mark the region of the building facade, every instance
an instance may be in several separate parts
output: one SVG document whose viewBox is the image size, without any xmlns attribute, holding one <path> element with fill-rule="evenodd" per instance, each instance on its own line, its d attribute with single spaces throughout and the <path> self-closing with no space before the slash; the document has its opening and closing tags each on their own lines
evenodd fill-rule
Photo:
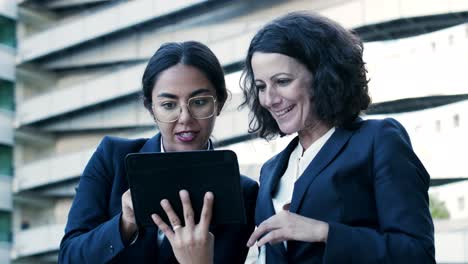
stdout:
<svg viewBox="0 0 468 264">
<path fill-rule="evenodd" d="M 13 175 L 13 145 L 14 141 L 13 132 L 13 125 L 15 104 L 14 101 L 15 73 L 16 26 L 16 4 L 12 1 L 2 1 L 0 4 L 0 263 L 10 263 L 10 253 L 12 237 L 11 227 L 12 223 L 12 194 L 11 187 Z"/>
<path fill-rule="evenodd" d="M 232 91 L 232 97 L 217 122 L 214 133 L 215 143 L 231 140 L 247 133 L 248 111 L 236 109 L 242 99 L 238 86 L 239 72 L 251 37 L 265 23 L 278 16 L 294 10 L 311 10 L 329 17 L 358 32 L 366 42 L 365 54 L 369 67 L 371 94 L 375 103 L 411 97 L 423 97 L 436 94 L 446 95 L 468 93 L 463 84 L 467 83 L 462 71 L 465 61 L 459 54 L 467 54 L 462 44 L 468 37 L 466 26 L 451 27 L 468 22 L 468 5 L 467 1 L 342 0 L 338 1 L 282 0 L 172 0 L 127 0 L 19 0 L 0 3 L 13 3 L 18 15 L 4 16 L 0 8 L 0 18 L 10 22 L 0 22 L 0 56 L 6 56 L 1 47 L 8 47 L 11 64 L 15 63 L 12 47 L 17 46 L 16 61 L 16 77 L 3 77 L 3 57 L 0 66 L 0 110 L 0 138 L 0 176 L 11 181 L 14 198 L 12 214 L 8 206 L 0 208 L 0 242 L 2 238 L 3 225 L 11 227 L 13 238 L 11 257 L 13 263 L 56 263 L 58 246 L 61 239 L 76 185 L 85 165 L 104 134 L 132 138 L 153 136 L 157 131 L 152 120 L 139 99 L 140 79 L 147 61 L 161 44 L 168 41 L 198 40 L 208 45 L 219 58 L 227 74 L 228 86 Z M 238 152 L 242 172 L 257 179 L 260 164 L 280 150 L 288 138 L 270 143 L 256 140 L 225 146 Z M 466 53 L 453 53 L 451 59 L 456 59 L 460 66 L 449 71 L 445 61 L 430 63 L 447 57 L 442 49 L 450 43 Z M 442 41 L 435 30 L 447 29 L 461 31 Z M 12 40 L 5 25 L 16 25 L 17 45 Z M 440 174 L 430 166 L 429 172 L 437 177 L 446 177 L 446 171 L 441 169 Z M 453 76 L 460 79 L 452 79 L 453 85 L 444 85 L 444 79 Z M 425 153 L 425 143 L 415 143 L 415 148 L 423 147 L 420 153 Z M 13 132 L 4 136 L 2 131 L 12 131 L 13 123 L 15 144 L 13 149 Z M 464 122 L 466 114 L 460 113 L 459 118 L 460 125 Z M 414 121 L 409 121 L 407 127 L 416 128 Z M 422 75 L 413 69 L 423 67 Z M 411 137 L 418 141 L 422 133 Z M 13 122 L 12 112 L 14 108 L 16 112 Z"/>
</svg>

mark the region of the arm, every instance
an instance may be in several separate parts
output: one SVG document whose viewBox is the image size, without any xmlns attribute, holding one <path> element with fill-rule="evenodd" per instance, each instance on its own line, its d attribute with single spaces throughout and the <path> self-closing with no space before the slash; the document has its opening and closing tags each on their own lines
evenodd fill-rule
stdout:
<svg viewBox="0 0 468 264">
<path fill-rule="evenodd" d="M 96 151 L 87 165 L 81 178 L 69 215 L 64 237 L 61 242 L 60 246 L 59 259 L 59 263 L 104 263 L 108 262 L 120 252 L 124 247 L 119 229 L 121 213 L 111 218 L 107 215 L 108 209 L 108 202 L 112 184 L 111 171 L 106 165 L 103 155 L 103 149 L 106 143 L 105 138 Z"/>
<path fill-rule="evenodd" d="M 373 166 L 375 198 L 378 215 L 380 230 L 367 228 L 353 227 L 337 223 L 330 223 L 327 244 L 324 256 L 324 263 L 349 263 L 351 259 L 353 263 L 435 263 L 434 254 L 433 225 L 428 206 L 428 198 L 429 176 L 413 151 L 406 132 L 399 123 L 391 119 L 382 120 L 382 126 L 376 134 L 374 141 Z"/>
</svg>

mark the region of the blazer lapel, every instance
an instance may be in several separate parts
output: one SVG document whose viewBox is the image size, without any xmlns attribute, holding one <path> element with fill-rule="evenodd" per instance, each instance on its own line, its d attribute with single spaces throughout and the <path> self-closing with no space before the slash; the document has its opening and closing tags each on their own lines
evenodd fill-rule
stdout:
<svg viewBox="0 0 468 264">
<path fill-rule="evenodd" d="M 276 214 L 272 202 L 272 198 L 275 194 L 279 182 L 288 164 L 290 155 L 299 142 L 297 137 L 289 143 L 286 149 L 279 153 L 276 158 L 277 160 L 273 162 L 271 167 L 265 167 L 263 173 L 263 181 L 259 184 L 263 185 L 258 195 L 258 200 L 257 204 L 261 204 L 263 206 L 256 206 L 256 226 L 260 225 L 265 220 Z M 274 257 L 282 256 L 284 262 L 286 257 L 286 250 L 282 243 L 267 246 L 267 250 L 271 249 L 274 254 L 270 254 L 267 252 L 267 256 Z"/>
<path fill-rule="evenodd" d="M 262 178 L 263 181 L 260 182 L 261 186 L 258 196 L 258 200 L 263 206 L 256 206 L 256 223 L 258 226 L 262 222 L 270 217 L 275 214 L 275 212 L 272 201 L 272 197 L 274 196 L 279 182 L 287 167 L 289 160 L 290 155 L 298 143 L 298 137 L 294 138 L 285 149 L 277 155 L 276 160 L 272 160 L 272 166 L 269 167 L 265 166 L 262 173 L 264 175 Z"/>
<path fill-rule="evenodd" d="M 290 212 L 297 213 L 303 199 L 304 194 L 309 186 L 315 179 L 330 163 L 337 155 L 349 139 L 352 134 L 352 131 L 339 128 L 336 128 L 335 132 L 325 144 L 316 156 L 308 166 L 302 175 L 295 183 L 294 188 L 290 209 L 289 208 Z"/>
</svg>

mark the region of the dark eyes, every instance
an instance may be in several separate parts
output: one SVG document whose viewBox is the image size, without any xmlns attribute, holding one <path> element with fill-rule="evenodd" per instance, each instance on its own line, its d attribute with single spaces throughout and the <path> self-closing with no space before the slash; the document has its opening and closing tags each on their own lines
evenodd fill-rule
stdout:
<svg viewBox="0 0 468 264">
<path fill-rule="evenodd" d="M 163 108 L 168 110 L 173 109 L 178 105 L 174 102 L 166 101 L 164 102 L 163 102 L 159 105 Z"/>
<path fill-rule="evenodd" d="M 277 85 L 282 86 L 289 85 L 287 84 L 291 83 L 292 80 L 287 78 L 281 78 L 276 80 Z"/>
<path fill-rule="evenodd" d="M 292 81 L 292 79 L 288 78 L 280 78 L 275 80 L 275 85 L 281 87 L 283 87 L 289 85 Z M 258 92 L 261 92 L 265 90 L 266 86 L 264 83 L 259 83 L 255 84 L 255 87 Z"/>
<path fill-rule="evenodd" d="M 255 84 L 255 86 L 256 90 L 260 92 L 264 91 L 266 86 L 263 84 Z"/>
<path fill-rule="evenodd" d="M 208 102 L 208 100 L 207 99 L 199 98 L 201 99 L 197 99 L 192 102 L 193 105 L 196 106 L 203 106 L 207 104 Z"/>
</svg>

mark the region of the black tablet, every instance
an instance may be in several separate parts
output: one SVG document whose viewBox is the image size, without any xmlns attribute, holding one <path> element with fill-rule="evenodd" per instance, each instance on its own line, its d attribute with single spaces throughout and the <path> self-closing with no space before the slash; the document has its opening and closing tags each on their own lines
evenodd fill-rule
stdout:
<svg viewBox="0 0 468 264">
<path fill-rule="evenodd" d="M 151 213 L 157 213 L 169 225 L 168 219 L 160 204 L 161 199 L 168 199 L 182 222 L 184 222 L 182 205 L 179 196 L 179 191 L 183 189 L 189 191 L 192 204 L 194 210 L 196 223 L 198 223 L 203 203 L 203 198 L 206 192 L 211 191 L 214 195 L 213 215 L 211 224 L 246 224 L 246 219 L 243 198 L 241 191 L 239 169 L 236 154 L 228 150 L 207 151 L 171 152 L 161 153 L 133 153 L 127 155 L 125 161 L 127 176 L 132 198 L 136 220 L 139 227 L 155 226 L 151 218 Z"/>
</svg>

